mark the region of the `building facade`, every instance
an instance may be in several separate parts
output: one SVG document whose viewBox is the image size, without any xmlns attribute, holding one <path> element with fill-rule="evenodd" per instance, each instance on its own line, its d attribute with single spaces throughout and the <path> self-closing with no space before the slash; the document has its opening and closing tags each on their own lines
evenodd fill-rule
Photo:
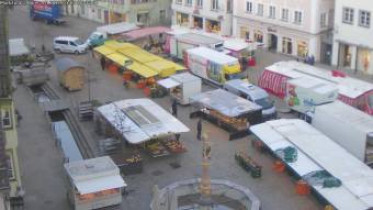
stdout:
<svg viewBox="0 0 373 210">
<path fill-rule="evenodd" d="M 335 7 L 335 14 L 333 44 L 332 64 L 341 68 L 353 69 L 355 71 L 359 71 L 371 75 L 373 74 L 373 24 L 372 26 L 371 21 L 373 10 L 373 1 L 369 0 L 350 1 L 348 0 L 336 0 Z"/>
<path fill-rule="evenodd" d="M 107 24 L 122 22 L 138 23 L 145 26 L 160 25 L 169 25 L 171 20 L 171 0 L 119 0 L 97 1 L 93 1 L 89 0 L 85 1 L 79 0 L 74 0 L 70 2 L 78 2 L 67 5 L 65 12 L 70 15 L 75 15 L 87 19 L 102 23 Z"/>
<path fill-rule="evenodd" d="M 317 61 L 321 61 L 326 63 L 330 63 L 332 47 L 332 31 L 334 12 L 334 0 L 243 0 L 241 1 L 236 1 L 236 5 L 234 5 L 233 22 L 233 30 L 234 36 L 259 43 L 270 50 L 277 52 L 302 58 L 307 55 L 314 56 Z"/>
<path fill-rule="evenodd" d="M 232 35 L 232 28 L 233 2 L 237 2 L 239 1 L 227 0 L 173 0 L 171 8 L 172 8 L 172 24 L 184 27 L 203 30 L 203 31 L 217 33 L 217 34 L 229 36 Z"/>
</svg>

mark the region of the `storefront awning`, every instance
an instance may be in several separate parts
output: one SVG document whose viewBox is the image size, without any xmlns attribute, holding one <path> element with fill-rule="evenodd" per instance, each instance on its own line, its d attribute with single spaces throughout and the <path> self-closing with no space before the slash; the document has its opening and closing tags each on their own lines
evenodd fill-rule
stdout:
<svg viewBox="0 0 373 210">
<path fill-rule="evenodd" d="M 133 64 L 127 67 L 126 68 L 136 73 L 145 78 L 153 77 L 155 76 L 159 74 L 148 67 L 140 64 L 136 62 L 133 63 Z"/>
<path fill-rule="evenodd" d="M 178 82 L 173 79 L 169 78 L 165 78 L 167 79 L 164 79 L 157 81 L 158 84 L 167 89 L 169 89 L 180 85 L 181 83 Z"/>
<path fill-rule="evenodd" d="M 105 45 L 104 45 L 94 48 L 94 51 L 99 53 L 105 56 L 111 54 L 115 53 L 115 51 L 109 47 Z"/>
<path fill-rule="evenodd" d="M 121 54 L 117 53 L 112 53 L 114 54 L 107 55 L 106 57 L 111 60 L 117 64 L 121 66 L 125 66 L 123 65 L 130 60 L 129 58 Z"/>
<path fill-rule="evenodd" d="M 74 184 L 78 190 L 80 194 L 87 194 L 106 190 L 119 188 L 127 186 L 122 177 L 118 175 L 112 175 L 114 176 L 109 176 L 83 181 L 78 181 Z"/>
</svg>

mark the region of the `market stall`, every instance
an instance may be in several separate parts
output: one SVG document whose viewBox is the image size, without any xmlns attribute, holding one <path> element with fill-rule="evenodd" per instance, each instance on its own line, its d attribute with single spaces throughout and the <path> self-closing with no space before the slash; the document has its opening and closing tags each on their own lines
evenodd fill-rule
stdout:
<svg viewBox="0 0 373 210">
<path fill-rule="evenodd" d="M 230 55 L 234 57 L 238 58 L 241 63 L 241 66 L 246 69 L 246 66 L 254 66 L 256 65 L 255 52 L 257 48 L 257 43 L 252 43 L 254 42 L 249 43 L 242 40 L 236 39 L 228 39 L 224 41 L 224 49 L 228 50 Z M 242 64 L 247 64 L 243 66 Z"/>
<path fill-rule="evenodd" d="M 177 153 L 185 152 L 186 150 L 180 139 L 180 134 L 190 131 L 185 125 L 150 99 L 129 99 L 115 102 L 99 107 L 96 114 L 96 120 L 99 120 L 105 135 L 110 136 L 114 135 L 119 136 L 130 145 L 131 145 L 144 150 L 153 157 L 157 157 Z"/>
<path fill-rule="evenodd" d="M 183 73 L 172 75 L 168 78 L 157 81 L 158 84 L 163 87 L 167 89 L 169 89 L 171 97 L 175 99 L 181 104 L 185 105 L 190 103 L 190 97 L 201 92 L 201 78 L 195 76 L 191 74 L 186 72 L 187 73 Z"/>
<path fill-rule="evenodd" d="M 68 197 L 69 200 L 76 210 L 87 210 L 107 207 L 121 204 L 122 200 L 121 192 L 127 186 L 123 179 L 120 175 L 119 170 L 111 158 L 106 156 L 96 158 L 71 162 L 64 165 L 69 180 Z"/>
<path fill-rule="evenodd" d="M 258 105 L 224 90 L 220 89 L 215 90 L 206 92 L 195 95 L 191 97 L 191 103 L 195 105 L 198 110 L 190 114 L 191 118 L 198 116 L 200 116 L 209 121 L 215 124 L 229 132 L 229 141 L 246 135 L 249 133 L 248 129 L 250 125 L 260 123 L 262 120 L 262 108 Z"/>
</svg>

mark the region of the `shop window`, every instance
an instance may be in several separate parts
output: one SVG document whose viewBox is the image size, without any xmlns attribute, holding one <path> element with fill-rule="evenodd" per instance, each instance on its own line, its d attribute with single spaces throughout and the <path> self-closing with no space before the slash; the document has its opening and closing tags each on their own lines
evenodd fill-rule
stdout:
<svg viewBox="0 0 373 210">
<path fill-rule="evenodd" d="M 240 38 L 247 40 L 251 39 L 250 38 L 250 34 L 247 28 L 245 27 L 241 27 L 240 32 Z"/>
<path fill-rule="evenodd" d="M 255 42 L 262 43 L 263 43 L 263 33 L 260 31 L 256 31 L 258 32 L 255 32 L 254 36 Z"/>
<path fill-rule="evenodd" d="M 137 16 L 137 22 L 145 24 L 145 25 L 148 24 L 149 17 L 149 13 L 147 12 L 145 13 L 138 13 Z"/>
<path fill-rule="evenodd" d="M 303 19 L 302 14 L 303 13 L 299 11 L 295 11 L 294 14 L 294 23 L 297 24 L 302 24 Z"/>
<path fill-rule="evenodd" d="M 207 32 L 211 32 L 216 33 L 220 32 L 220 23 L 217 21 L 210 20 L 206 20 L 206 28 Z"/>
<path fill-rule="evenodd" d="M 164 10 L 160 10 L 160 21 L 163 22 L 166 20 L 166 11 Z"/>
<path fill-rule="evenodd" d="M 1 114 L 2 126 L 4 129 L 11 128 L 12 128 L 12 124 L 11 111 L 10 109 L 3 109 L 2 111 L 1 109 Z"/>
<path fill-rule="evenodd" d="M 187 14 L 181 13 L 177 13 L 177 24 L 183 26 L 189 26 L 189 16 Z"/>
<path fill-rule="evenodd" d="M 292 54 L 292 40 L 290 38 L 284 37 L 283 39 L 282 48 L 282 52 L 285 54 Z"/>
<path fill-rule="evenodd" d="M 306 57 L 308 49 L 307 48 L 307 43 L 303 41 L 298 41 L 297 44 L 297 56 L 302 57 Z"/>
<path fill-rule="evenodd" d="M 353 23 L 354 15 L 354 9 L 346 7 L 344 8 L 343 9 L 343 21 L 342 19 L 343 23 L 353 24 L 351 23 Z"/>
<path fill-rule="evenodd" d="M 198 29 L 202 29 L 203 27 L 203 19 L 200 17 L 194 17 L 194 28 Z"/>
<path fill-rule="evenodd" d="M 370 26 L 371 13 L 368 11 L 360 10 L 359 13 L 359 26 L 365 27 L 369 28 Z"/>
</svg>

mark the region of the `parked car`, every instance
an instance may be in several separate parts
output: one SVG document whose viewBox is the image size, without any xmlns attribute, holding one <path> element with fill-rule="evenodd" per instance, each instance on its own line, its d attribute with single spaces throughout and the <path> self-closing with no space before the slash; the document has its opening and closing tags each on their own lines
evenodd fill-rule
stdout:
<svg viewBox="0 0 373 210">
<path fill-rule="evenodd" d="M 56 37 L 53 42 L 53 49 L 58 53 L 68 53 L 81 54 L 86 52 L 88 48 L 88 45 L 79 40 L 79 38 L 77 37 L 59 36 L 61 37 Z"/>
<path fill-rule="evenodd" d="M 253 102 L 262 107 L 262 112 L 263 120 L 267 120 L 276 118 L 277 114 L 276 109 L 274 105 L 274 101 L 269 99 L 269 96 L 267 92 L 263 89 L 257 86 L 251 84 L 243 80 L 239 79 L 233 79 L 235 80 L 230 80 L 225 83 L 224 85 L 224 89 L 241 97 Z"/>
</svg>

